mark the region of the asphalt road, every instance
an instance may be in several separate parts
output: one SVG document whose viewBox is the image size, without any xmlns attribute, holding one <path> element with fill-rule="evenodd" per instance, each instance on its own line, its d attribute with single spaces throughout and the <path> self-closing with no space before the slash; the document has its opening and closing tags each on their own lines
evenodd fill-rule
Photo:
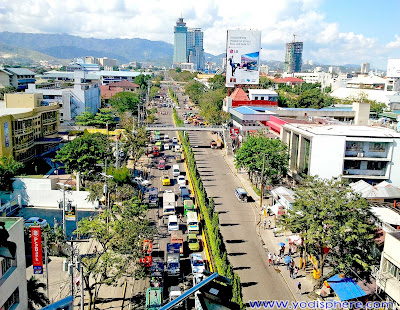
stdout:
<svg viewBox="0 0 400 310">
<path fill-rule="evenodd" d="M 209 197 L 213 197 L 216 205 L 216 209 L 219 213 L 220 227 L 228 253 L 229 259 L 235 270 L 240 276 L 243 288 L 243 297 L 245 304 L 250 300 L 287 300 L 294 301 L 293 295 L 287 286 L 282 276 L 273 268 L 268 266 L 266 255 L 256 231 L 257 219 L 257 207 L 253 202 L 242 203 L 237 200 L 234 194 L 236 188 L 242 186 L 239 180 L 233 173 L 224 159 L 224 151 L 211 149 L 209 146 L 212 139 L 211 133 L 188 131 L 192 146 L 198 146 L 193 148 L 198 168 Z M 183 108 L 183 97 L 178 94 L 178 100 Z M 181 109 L 177 112 L 182 115 L 185 110 Z"/>
</svg>

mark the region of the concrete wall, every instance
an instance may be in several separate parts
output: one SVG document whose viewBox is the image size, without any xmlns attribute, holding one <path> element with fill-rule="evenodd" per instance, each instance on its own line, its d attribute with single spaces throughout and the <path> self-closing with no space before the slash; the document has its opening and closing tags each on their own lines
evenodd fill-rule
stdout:
<svg viewBox="0 0 400 310">
<path fill-rule="evenodd" d="M 56 189 L 58 180 L 54 179 L 17 178 L 13 185 L 14 190 L 13 193 L 15 200 L 20 193 L 23 205 L 31 205 L 37 207 L 58 208 L 58 201 L 63 200 L 63 195 L 62 190 Z M 73 200 L 73 205 L 77 205 L 78 209 L 94 209 L 97 205 L 97 203 L 88 202 L 87 199 L 89 192 L 85 191 L 66 191 L 65 195 L 67 200 Z"/>
<path fill-rule="evenodd" d="M 0 277 L 0 308 L 1 308 L 14 291 L 18 288 L 19 290 L 19 304 L 12 310 L 26 310 L 28 307 L 27 284 L 26 279 L 26 264 L 25 257 L 24 234 L 24 222 L 22 218 L 0 218 L 0 221 L 16 221 L 8 230 L 10 236 L 7 240 L 16 243 L 17 247 L 16 254 L 16 259 L 13 263 L 13 267 Z"/>
<path fill-rule="evenodd" d="M 1 71 L 0 72 L 0 88 L 4 88 L 8 86 L 10 86 L 9 79 L 9 75 Z"/>
<path fill-rule="evenodd" d="M 390 175 L 389 182 L 393 183 L 393 185 L 400 187 L 400 139 L 393 139 L 392 152 L 392 161 L 388 164 L 390 164 Z"/>
<path fill-rule="evenodd" d="M 40 101 L 43 100 L 43 94 L 41 93 L 32 94 L 30 93 L 13 93 L 11 94 L 5 94 L 5 98 L 6 108 L 32 108 L 39 107 L 40 105 Z"/>
</svg>

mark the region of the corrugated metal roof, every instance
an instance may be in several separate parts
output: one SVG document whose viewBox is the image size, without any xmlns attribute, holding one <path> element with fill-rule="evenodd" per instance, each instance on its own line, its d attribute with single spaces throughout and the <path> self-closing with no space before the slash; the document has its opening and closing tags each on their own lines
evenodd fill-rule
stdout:
<svg viewBox="0 0 400 310">
<path fill-rule="evenodd" d="M 393 225 L 400 225 L 400 214 L 399 214 L 392 210 L 384 207 L 371 207 L 371 211 L 374 215 L 374 216 L 378 218 L 381 222 Z"/>
<path fill-rule="evenodd" d="M 15 74 L 20 75 L 36 75 L 36 73 L 28 69 L 24 68 L 7 68 L 5 69 Z"/>
<path fill-rule="evenodd" d="M 281 197 L 286 198 L 284 199 L 290 203 L 294 203 L 295 199 L 294 198 L 295 192 L 292 190 L 288 188 L 281 186 L 271 190 L 271 193 L 275 194 Z"/>
<path fill-rule="evenodd" d="M 385 181 L 382 182 L 375 186 L 373 186 L 362 180 L 352 183 L 351 182 L 350 186 L 355 192 L 360 193 L 362 197 L 367 198 L 384 198 L 391 199 L 400 198 L 400 188 L 396 187 Z"/>
</svg>

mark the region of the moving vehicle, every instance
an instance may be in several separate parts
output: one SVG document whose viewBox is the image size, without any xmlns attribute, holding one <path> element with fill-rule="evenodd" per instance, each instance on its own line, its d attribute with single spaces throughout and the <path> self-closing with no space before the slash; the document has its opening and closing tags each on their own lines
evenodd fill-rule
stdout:
<svg viewBox="0 0 400 310">
<path fill-rule="evenodd" d="M 178 143 L 178 141 L 177 137 L 173 137 L 172 140 L 173 143 Z"/>
<path fill-rule="evenodd" d="M 180 174 L 180 169 L 178 164 L 174 164 L 173 167 L 173 175 L 174 177 L 178 177 Z"/>
<path fill-rule="evenodd" d="M 169 142 L 169 136 L 168 135 L 164 135 L 164 141 Z"/>
<path fill-rule="evenodd" d="M 157 141 L 155 144 L 155 147 L 156 145 L 159 149 L 160 150 L 162 151 L 163 150 L 163 146 L 161 141 Z"/>
<path fill-rule="evenodd" d="M 180 152 L 181 150 L 181 146 L 178 144 L 177 143 L 174 147 L 174 151 L 176 152 Z"/>
<path fill-rule="evenodd" d="M 212 140 L 210 144 L 212 150 L 213 149 L 217 149 L 217 142 L 213 140 Z"/>
<path fill-rule="evenodd" d="M 163 286 L 164 270 L 164 261 L 163 259 L 159 257 L 155 257 L 152 262 L 152 264 L 150 268 L 150 285 L 153 287 L 159 287 Z"/>
<path fill-rule="evenodd" d="M 146 309 L 149 310 L 153 310 L 160 309 L 162 306 L 163 295 L 163 291 L 161 287 L 149 287 L 146 291 Z"/>
<path fill-rule="evenodd" d="M 150 207 L 151 206 L 158 206 L 159 199 L 158 196 L 158 188 L 152 187 L 153 188 L 149 188 L 144 194 L 144 197 L 145 203 L 148 203 Z"/>
<path fill-rule="evenodd" d="M 154 146 L 153 149 L 153 155 L 154 157 L 158 157 L 160 154 L 160 150 L 158 146 Z"/>
<path fill-rule="evenodd" d="M 171 231 L 171 244 L 178 244 L 180 249 L 179 254 L 180 252 L 180 256 L 182 256 L 184 255 L 183 238 L 183 233 L 181 230 L 177 230 L 175 231 Z"/>
<path fill-rule="evenodd" d="M 170 244 L 167 244 L 167 272 L 168 276 L 179 276 L 180 272 L 180 260 L 179 247 L 175 246 L 171 246 Z"/>
<path fill-rule="evenodd" d="M 190 212 L 187 212 L 187 225 L 188 233 L 199 233 L 199 223 L 197 213 L 192 211 L 188 211 Z"/>
<path fill-rule="evenodd" d="M 154 137 L 155 141 L 159 141 L 161 139 L 161 135 L 160 131 L 156 131 L 154 135 Z"/>
<path fill-rule="evenodd" d="M 181 185 L 186 186 L 186 181 L 185 177 L 180 175 L 179 177 L 178 175 L 177 182 L 180 186 Z"/>
<path fill-rule="evenodd" d="M 185 187 L 187 186 L 181 185 L 179 187 L 181 199 L 182 201 L 190 199 L 190 195 L 189 190 Z"/>
<path fill-rule="evenodd" d="M 164 150 L 169 150 L 170 148 L 169 144 L 168 143 L 164 145 Z"/>
<path fill-rule="evenodd" d="M 170 179 L 168 175 L 164 175 L 161 177 L 162 183 L 162 185 L 167 186 L 171 185 L 171 183 Z"/>
<path fill-rule="evenodd" d="M 165 170 L 165 160 L 161 159 L 158 164 L 158 169 L 161 170 Z"/>
<path fill-rule="evenodd" d="M 175 193 L 171 192 L 164 192 L 163 195 L 163 216 L 175 215 L 176 202 L 175 199 Z"/>
<path fill-rule="evenodd" d="M 26 227 L 35 226 L 46 227 L 48 224 L 47 220 L 39 218 L 40 217 L 30 217 L 29 219 L 25 220 L 24 225 Z"/>
<path fill-rule="evenodd" d="M 190 258 L 192 273 L 195 274 L 202 274 L 205 268 L 204 263 L 202 258 L 202 254 L 199 252 L 194 253 L 190 254 Z"/>
<path fill-rule="evenodd" d="M 182 295 L 182 289 L 178 286 L 171 286 L 169 289 L 169 300 L 170 302 L 178 297 Z M 177 304 L 178 307 L 182 307 L 183 306 L 183 302 L 179 302 L 181 303 Z"/>
<path fill-rule="evenodd" d="M 179 226 L 178 219 L 176 215 L 169 215 L 168 218 L 168 232 L 170 232 L 174 231 L 179 230 Z"/>
<path fill-rule="evenodd" d="M 193 202 L 192 199 L 187 199 L 183 201 L 184 207 L 184 215 L 187 216 L 187 213 L 191 211 L 195 211 L 195 207 Z"/>
<path fill-rule="evenodd" d="M 200 244 L 198 238 L 197 240 L 197 235 L 193 233 L 189 233 L 187 237 L 188 247 L 190 251 L 199 251 L 200 249 Z"/>
<path fill-rule="evenodd" d="M 133 181 L 135 183 L 142 186 L 147 187 L 151 185 L 151 182 L 148 180 L 146 180 L 141 177 L 135 177 Z"/>
<path fill-rule="evenodd" d="M 237 198 L 240 202 L 247 202 L 248 198 L 247 193 L 243 188 L 239 187 L 235 190 L 235 194 Z"/>
</svg>

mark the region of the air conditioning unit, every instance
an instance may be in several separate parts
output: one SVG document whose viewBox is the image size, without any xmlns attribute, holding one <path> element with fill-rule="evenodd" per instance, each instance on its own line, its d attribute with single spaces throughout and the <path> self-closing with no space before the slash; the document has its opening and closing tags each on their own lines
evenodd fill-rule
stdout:
<svg viewBox="0 0 400 310">
<path fill-rule="evenodd" d="M 364 157 L 364 153 L 360 152 L 362 153 L 357 153 L 357 157 Z"/>
<path fill-rule="evenodd" d="M 349 171 L 348 170 L 344 170 L 343 173 L 344 175 L 348 175 L 349 173 Z"/>
</svg>

